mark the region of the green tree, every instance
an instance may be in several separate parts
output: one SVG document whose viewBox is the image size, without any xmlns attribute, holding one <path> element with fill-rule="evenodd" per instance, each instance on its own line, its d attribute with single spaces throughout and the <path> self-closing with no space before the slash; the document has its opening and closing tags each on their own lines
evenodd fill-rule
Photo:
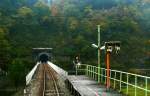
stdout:
<svg viewBox="0 0 150 96">
<path fill-rule="evenodd" d="M 7 70 L 7 64 L 9 63 L 10 57 L 10 52 L 9 54 L 10 50 L 10 45 L 7 39 L 6 38 L 6 32 L 4 28 L 0 28 L 0 47 L 1 45 L 0 50 L 0 68 L 4 69 L 2 70 Z"/>
<path fill-rule="evenodd" d="M 19 60 L 21 59 L 19 58 L 16 59 L 15 58 L 9 66 L 9 71 L 8 76 L 9 74 L 10 79 L 16 88 L 18 88 L 18 86 L 26 84 L 25 83 L 25 68 L 23 67 L 25 67 L 22 61 L 23 60 Z"/>
</svg>

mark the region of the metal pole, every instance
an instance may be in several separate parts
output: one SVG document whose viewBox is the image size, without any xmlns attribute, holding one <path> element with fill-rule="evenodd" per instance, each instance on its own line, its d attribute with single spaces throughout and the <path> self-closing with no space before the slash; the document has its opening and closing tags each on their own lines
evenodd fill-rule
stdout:
<svg viewBox="0 0 150 96">
<path fill-rule="evenodd" d="M 101 68 L 100 63 L 100 50 L 99 48 L 98 50 L 98 82 L 100 82 L 100 66 Z M 100 49 L 100 26 L 100 25 L 98 25 L 98 45 Z"/>
</svg>

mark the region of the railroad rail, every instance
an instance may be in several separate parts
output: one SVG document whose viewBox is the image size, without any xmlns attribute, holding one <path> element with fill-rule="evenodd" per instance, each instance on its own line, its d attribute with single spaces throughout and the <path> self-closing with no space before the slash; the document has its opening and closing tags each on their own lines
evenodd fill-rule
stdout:
<svg viewBox="0 0 150 96">
<path fill-rule="evenodd" d="M 44 78 L 43 94 L 43 96 L 60 96 L 59 87 L 57 83 L 57 81 L 56 72 L 50 67 L 46 64 L 43 64 L 45 73 Z"/>
<path fill-rule="evenodd" d="M 59 68 L 55 65 L 50 62 L 46 63 L 40 63 L 37 65 L 36 66 L 36 71 L 35 69 L 33 73 L 32 71 L 32 76 L 30 76 L 31 78 L 30 82 L 29 82 L 24 90 L 24 96 L 71 96 L 68 90 L 65 86 L 65 82 L 64 82 L 66 75 L 67 72 L 66 72 L 60 68 Z M 33 69 L 32 70 L 33 72 Z M 59 70 L 60 69 L 62 70 Z"/>
</svg>

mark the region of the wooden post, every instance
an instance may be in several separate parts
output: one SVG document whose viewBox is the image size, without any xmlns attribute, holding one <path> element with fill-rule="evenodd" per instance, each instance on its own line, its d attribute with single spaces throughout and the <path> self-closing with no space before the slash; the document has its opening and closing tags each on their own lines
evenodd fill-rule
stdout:
<svg viewBox="0 0 150 96">
<path fill-rule="evenodd" d="M 106 82 L 107 80 L 106 84 L 108 90 L 110 87 L 110 53 L 111 52 L 107 51 L 106 56 L 106 62 L 107 74 L 107 79 Z"/>
</svg>

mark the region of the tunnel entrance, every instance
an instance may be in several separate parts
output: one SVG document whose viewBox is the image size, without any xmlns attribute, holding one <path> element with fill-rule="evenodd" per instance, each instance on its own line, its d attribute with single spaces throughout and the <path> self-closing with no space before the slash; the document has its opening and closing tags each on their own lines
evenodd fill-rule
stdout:
<svg viewBox="0 0 150 96">
<path fill-rule="evenodd" d="M 42 63 L 47 63 L 48 60 L 49 62 L 50 57 L 48 53 L 40 53 L 38 57 L 38 61 Z"/>
<path fill-rule="evenodd" d="M 37 62 L 46 63 L 48 61 L 52 61 L 52 48 L 32 48 L 33 52 L 32 55 L 33 53 L 33 57 L 36 63 Z"/>
</svg>

